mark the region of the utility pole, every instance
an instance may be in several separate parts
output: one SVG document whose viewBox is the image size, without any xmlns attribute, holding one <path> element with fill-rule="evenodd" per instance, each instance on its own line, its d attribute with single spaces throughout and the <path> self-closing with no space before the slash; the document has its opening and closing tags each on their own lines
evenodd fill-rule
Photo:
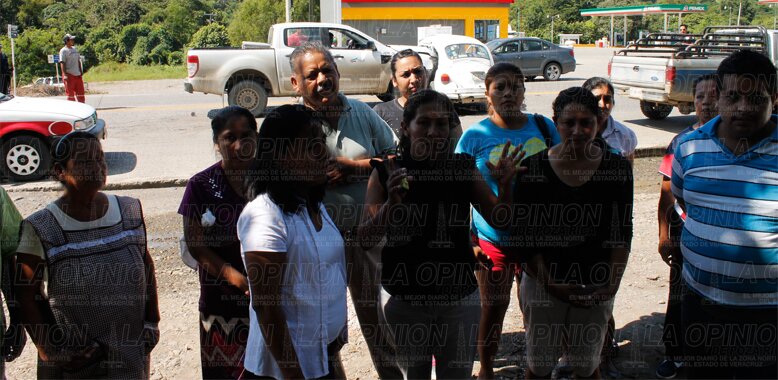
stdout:
<svg viewBox="0 0 778 380">
<path fill-rule="evenodd" d="M 285 22 L 289 23 L 290 21 L 291 23 L 291 12 L 292 0 L 285 0 Z"/>
<path fill-rule="evenodd" d="M 554 19 L 559 17 L 560 15 L 556 14 L 558 15 L 548 16 L 551 20 L 551 36 L 550 40 L 553 44 L 554 42 Z"/>
<path fill-rule="evenodd" d="M 517 36 L 521 34 L 520 33 L 521 27 L 520 29 L 521 13 L 520 8 L 521 7 L 517 6 L 517 26 L 516 33 L 517 31 Z"/>
<path fill-rule="evenodd" d="M 10 40 L 11 48 L 11 66 L 13 69 L 12 73 L 13 95 L 16 96 L 16 74 L 17 72 L 15 64 L 15 39 L 18 38 L 18 25 L 7 24 L 8 32 L 8 36 Z"/>
<path fill-rule="evenodd" d="M 737 26 L 740 26 L 741 18 L 742 4 L 742 0 L 741 0 L 739 4 L 738 14 L 737 19 Z"/>
</svg>

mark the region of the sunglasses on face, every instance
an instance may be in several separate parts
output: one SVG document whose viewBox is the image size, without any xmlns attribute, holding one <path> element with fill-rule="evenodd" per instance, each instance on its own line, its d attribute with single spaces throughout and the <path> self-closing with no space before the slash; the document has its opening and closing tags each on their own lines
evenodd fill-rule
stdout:
<svg viewBox="0 0 778 380">
<path fill-rule="evenodd" d="M 600 96 L 596 96 L 596 98 L 598 101 L 602 101 L 606 103 L 612 103 L 614 99 L 612 95 L 598 95 Z"/>
</svg>

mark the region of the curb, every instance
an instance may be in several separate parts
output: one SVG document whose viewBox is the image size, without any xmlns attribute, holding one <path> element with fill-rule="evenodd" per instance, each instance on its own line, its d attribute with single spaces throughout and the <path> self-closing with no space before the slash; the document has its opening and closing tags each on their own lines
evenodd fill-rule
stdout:
<svg viewBox="0 0 778 380">
<path fill-rule="evenodd" d="M 135 181 L 129 181 L 113 183 L 107 183 L 102 190 L 112 191 L 119 190 L 151 189 L 175 187 L 185 187 L 189 178 L 168 178 L 166 179 L 143 180 Z M 22 192 L 45 191 L 58 191 L 62 189 L 61 184 L 54 182 L 38 182 L 26 184 L 4 184 L 3 187 L 7 192 Z"/>
<path fill-rule="evenodd" d="M 635 152 L 635 158 L 643 158 L 662 157 L 665 155 L 667 148 L 666 146 L 658 146 L 654 147 L 637 148 Z"/>
</svg>

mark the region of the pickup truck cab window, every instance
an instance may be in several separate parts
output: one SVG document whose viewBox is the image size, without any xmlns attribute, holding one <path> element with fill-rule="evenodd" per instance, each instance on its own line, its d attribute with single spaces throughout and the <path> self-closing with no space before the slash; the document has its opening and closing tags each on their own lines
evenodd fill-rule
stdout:
<svg viewBox="0 0 778 380">
<path fill-rule="evenodd" d="M 306 42 L 321 42 L 320 32 L 319 28 L 302 27 L 298 28 L 290 28 L 285 30 L 284 37 L 284 44 L 288 47 L 296 47 L 301 45 Z"/>
<path fill-rule="evenodd" d="M 368 49 L 368 40 L 350 31 L 342 29 L 330 28 L 328 31 L 329 45 L 331 49 L 346 49 L 361 50 Z"/>
</svg>

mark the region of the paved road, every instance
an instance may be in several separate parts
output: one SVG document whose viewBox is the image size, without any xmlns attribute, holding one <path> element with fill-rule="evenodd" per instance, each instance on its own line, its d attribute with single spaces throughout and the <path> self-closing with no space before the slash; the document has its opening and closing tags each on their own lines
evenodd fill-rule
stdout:
<svg viewBox="0 0 778 380">
<path fill-rule="evenodd" d="M 219 159 L 212 144 L 209 122 L 206 115 L 209 110 L 227 105 L 222 96 L 187 93 L 183 91 L 183 80 L 170 80 L 102 83 L 90 83 L 90 88 L 98 93 L 87 97 L 87 102 L 98 109 L 98 114 L 109 124 L 107 139 L 104 144 L 109 162 L 109 183 L 127 183 L 165 181 L 172 179 L 185 179 Z M 581 85 L 586 78 L 597 75 L 606 76 L 608 57 L 614 52 L 610 49 L 580 48 L 575 51 L 578 64 L 576 71 L 565 75 L 558 82 L 528 81 L 526 102 L 528 111 L 551 116 L 551 103 L 559 91 L 571 86 Z M 694 116 L 683 116 L 674 111 L 668 119 L 658 122 L 649 120 L 640 113 L 638 101 L 617 95 L 614 117 L 634 129 L 638 136 L 640 148 L 665 146 L 675 134 L 694 121 Z M 462 116 L 462 124 L 466 127 L 482 119 L 486 115 L 469 113 Z M 269 105 L 274 106 L 294 102 L 294 98 L 271 98 Z M 375 103 L 380 100 L 372 96 L 358 96 L 357 98 L 369 103 Z M 38 183 L 23 185 L 28 188 L 42 185 Z"/>
</svg>

